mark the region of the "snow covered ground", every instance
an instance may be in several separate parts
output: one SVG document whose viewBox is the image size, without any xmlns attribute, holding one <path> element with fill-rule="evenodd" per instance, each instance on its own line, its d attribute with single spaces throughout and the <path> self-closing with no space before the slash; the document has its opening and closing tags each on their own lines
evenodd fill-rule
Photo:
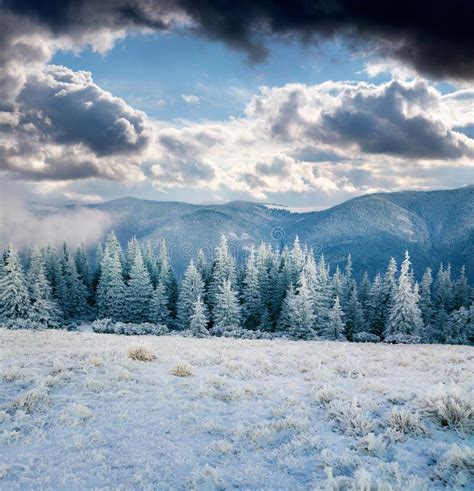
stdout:
<svg viewBox="0 0 474 491">
<path fill-rule="evenodd" d="M 322 342 L 256 341 L 220 338 L 198 339 L 175 336 L 141 337 L 58 331 L 11 331 L 0 328 L 0 489 L 30 488 L 79 489 L 89 488 L 202 489 L 236 488 L 319 489 L 400 489 L 472 488 L 474 463 L 472 406 L 474 349 L 466 346 L 395 346 Z M 143 345 L 157 358 L 146 363 L 127 357 L 130 346 Z"/>
</svg>

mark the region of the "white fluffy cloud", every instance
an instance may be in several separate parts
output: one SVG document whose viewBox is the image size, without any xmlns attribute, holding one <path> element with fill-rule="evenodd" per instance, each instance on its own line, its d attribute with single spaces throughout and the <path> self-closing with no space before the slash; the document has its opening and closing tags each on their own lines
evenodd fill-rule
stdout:
<svg viewBox="0 0 474 491">
<path fill-rule="evenodd" d="M 198 96 L 190 94 L 191 95 L 182 94 L 182 98 L 187 104 L 194 105 L 198 105 L 200 102 L 200 100 Z"/>
<path fill-rule="evenodd" d="M 444 96 L 426 81 L 417 78 L 412 81 L 392 81 L 381 85 L 350 82 L 328 82 L 317 85 L 292 84 L 276 88 L 262 87 L 260 93 L 255 95 L 245 111 L 245 117 L 224 122 L 202 123 L 187 123 L 178 128 L 161 128 L 157 130 L 156 162 L 152 176 L 160 189 L 189 185 L 219 187 L 259 199 L 286 193 L 358 194 L 369 191 L 437 187 L 464 184 L 457 171 L 447 180 L 445 169 L 464 169 L 465 176 L 473 176 L 474 141 L 456 129 L 474 123 L 474 96 L 470 90 Z"/>
</svg>

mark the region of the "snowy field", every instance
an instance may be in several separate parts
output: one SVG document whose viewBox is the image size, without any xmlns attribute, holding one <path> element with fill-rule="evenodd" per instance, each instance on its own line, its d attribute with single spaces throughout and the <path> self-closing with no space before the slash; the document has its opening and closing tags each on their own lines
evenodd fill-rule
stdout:
<svg viewBox="0 0 474 491">
<path fill-rule="evenodd" d="M 171 489 L 382 489 L 412 490 L 474 488 L 473 416 L 472 409 L 474 349 L 466 346 L 395 346 L 322 342 L 257 341 L 220 338 L 198 339 L 175 336 L 139 337 L 60 331 L 11 331 L 0 328 L 0 489 Z M 129 347 L 144 346 L 156 358 L 140 362 L 129 357 Z"/>
</svg>

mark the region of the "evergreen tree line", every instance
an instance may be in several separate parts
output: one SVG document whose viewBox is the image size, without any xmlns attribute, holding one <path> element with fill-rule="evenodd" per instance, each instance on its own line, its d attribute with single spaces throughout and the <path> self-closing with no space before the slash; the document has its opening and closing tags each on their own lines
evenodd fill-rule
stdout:
<svg viewBox="0 0 474 491">
<path fill-rule="evenodd" d="M 350 255 L 344 269 L 332 272 L 322 255 L 319 259 L 296 239 L 291 247 L 276 250 L 266 243 L 250 251 L 243 267 L 239 269 L 223 235 L 212 261 L 208 261 L 202 251 L 189 264 L 179 286 L 170 263 L 166 245 L 163 241 L 155 251 L 151 244 L 142 245 L 133 237 L 123 251 L 114 232 L 108 235 L 104 247 L 99 243 L 93 268 L 83 245 L 72 252 L 65 243 L 60 251 L 53 246 L 29 249 L 20 255 L 11 244 L 0 259 L 0 319 L 5 323 L 35 323 L 52 327 L 74 321 L 89 321 L 100 319 L 137 324 L 149 322 L 177 330 L 190 331 L 196 336 L 219 335 L 241 335 L 245 333 L 273 333 L 299 339 L 324 339 L 357 341 L 422 342 L 472 344 L 474 340 L 474 312 L 473 291 L 467 282 L 464 266 L 453 280 L 450 266 L 441 266 L 434 276 L 430 268 L 426 269 L 420 282 L 416 281 L 407 251 L 401 266 L 392 257 L 384 274 L 378 274 L 371 280 L 366 272 L 359 283 L 354 277 Z"/>
</svg>

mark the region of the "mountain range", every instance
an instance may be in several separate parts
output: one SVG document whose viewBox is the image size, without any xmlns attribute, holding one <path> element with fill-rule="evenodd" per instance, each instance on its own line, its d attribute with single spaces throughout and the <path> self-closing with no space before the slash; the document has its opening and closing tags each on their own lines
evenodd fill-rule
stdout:
<svg viewBox="0 0 474 491">
<path fill-rule="evenodd" d="M 474 280 L 474 185 L 451 190 L 380 193 L 361 196 L 322 211 L 297 213 L 283 207 L 242 201 L 211 205 L 199 205 L 180 202 L 153 201 L 127 197 L 85 207 L 101 210 L 109 216 L 111 225 L 123 245 L 134 235 L 141 241 L 166 239 L 172 262 L 178 273 L 182 273 L 190 259 L 194 257 L 201 247 L 209 257 L 217 244 L 221 235 L 225 234 L 234 253 L 240 262 L 245 256 L 249 247 L 264 241 L 279 247 L 292 243 L 297 237 L 318 255 L 323 254 L 333 269 L 337 265 L 344 266 L 348 254 L 352 255 L 355 274 L 359 275 L 366 270 L 372 275 L 384 270 L 391 255 L 400 261 L 405 250 L 409 250 L 415 269 L 415 274 L 420 275 L 427 265 L 437 270 L 441 262 L 450 263 L 455 274 L 463 264 L 470 280 Z"/>
</svg>

